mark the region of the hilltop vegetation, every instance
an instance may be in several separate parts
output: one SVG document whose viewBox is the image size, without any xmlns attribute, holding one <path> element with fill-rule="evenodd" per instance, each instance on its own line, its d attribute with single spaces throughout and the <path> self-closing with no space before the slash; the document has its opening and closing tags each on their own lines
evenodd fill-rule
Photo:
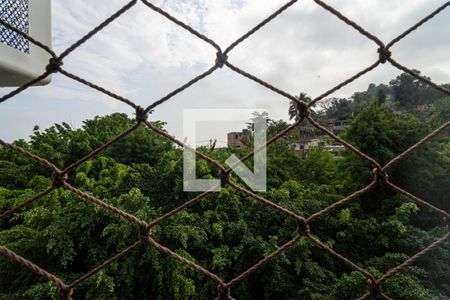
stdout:
<svg viewBox="0 0 450 300">
<path fill-rule="evenodd" d="M 68 282 L 75 280 L 136 241 L 139 235 L 135 225 L 64 190 L 58 189 L 30 206 L 0 220 L 0 243 Z M 293 237 L 297 226 L 293 220 L 226 186 L 220 193 L 213 193 L 194 206 L 177 214 L 153 229 L 154 239 L 181 255 L 194 261 L 227 280 L 238 275 Z M 310 230 L 327 245 L 378 276 L 407 259 L 447 232 L 443 220 L 395 192 L 380 186 L 374 190 L 314 222 Z M 182 175 L 182 151 L 170 142 L 143 126 L 124 139 L 80 166 L 69 175 L 69 183 L 143 220 L 150 221 L 191 199 L 196 193 L 183 192 Z M 405 74 L 392 81 L 386 92 L 361 92 L 344 101 L 354 115 L 343 137 L 383 165 L 416 142 L 428 132 L 447 121 L 450 114 L 450 99 L 419 86 Z M 268 147 L 268 188 L 262 195 L 280 205 L 306 217 L 328 206 L 369 183 L 373 174 L 369 164 L 349 152 L 340 160 L 318 148 L 304 158 L 299 157 L 286 141 L 281 140 Z M 232 289 L 232 295 L 239 299 L 355 299 L 367 290 L 366 279 L 357 272 L 353 272 L 304 238 L 297 244 Z M 144 245 L 75 288 L 74 299 L 213 299 L 217 293 L 216 283 L 151 247 Z M 14 143 L 52 162 L 59 167 L 67 166 L 133 125 L 134 121 L 122 113 L 86 120 L 81 128 L 75 129 L 64 123 L 42 130 L 36 127 L 29 141 L 19 140 Z M 450 140 L 446 132 L 413 152 L 389 173 L 394 183 L 446 211 L 450 211 Z M 450 296 L 450 244 L 446 243 L 386 282 L 382 290 L 395 299 L 413 300 L 446 299 Z M 8 149 L 0 148 L 0 213 L 18 205 L 52 185 L 49 170 Z M 26 299 L 56 299 L 56 288 L 46 280 L 0 255 L 0 298 L 5 300 Z M 199 149 L 222 163 L 233 153 L 230 149 Z M 197 162 L 197 177 L 217 176 L 216 170 L 200 158 Z M 337 108 L 344 102 L 331 100 L 332 105 L 316 117 L 346 114 L 346 109 Z M 268 133 L 273 134 L 283 127 L 283 121 L 271 121 Z M 399 107 L 408 108 L 413 113 L 399 113 Z M 232 150 L 239 156 L 245 155 L 245 150 Z M 417 110 L 421 104 L 427 108 Z"/>
</svg>

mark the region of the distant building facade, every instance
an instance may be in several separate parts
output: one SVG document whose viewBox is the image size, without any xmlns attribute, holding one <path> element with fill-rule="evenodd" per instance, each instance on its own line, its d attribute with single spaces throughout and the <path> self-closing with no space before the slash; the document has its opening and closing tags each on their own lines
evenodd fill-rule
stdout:
<svg viewBox="0 0 450 300">
<path fill-rule="evenodd" d="M 333 133 L 338 135 L 344 132 L 347 128 L 350 123 L 350 120 L 348 119 L 333 119 L 328 122 L 328 129 L 332 131 Z"/>
<path fill-rule="evenodd" d="M 308 153 L 308 150 L 312 148 L 323 147 L 326 145 L 325 141 L 315 138 L 303 138 L 305 139 L 300 139 L 300 140 L 291 144 L 291 145 L 298 154 L 303 157 L 307 157 Z"/>
<path fill-rule="evenodd" d="M 227 142 L 228 148 L 246 148 L 248 145 L 251 139 L 252 134 L 250 130 L 248 129 L 244 129 L 240 132 L 231 132 L 227 134 Z"/>
<path fill-rule="evenodd" d="M 298 126 L 293 130 L 293 134 L 295 138 L 295 140 L 291 145 L 301 157 L 308 157 L 308 152 L 311 148 L 315 148 L 319 147 L 333 154 L 337 157 L 342 156 L 343 151 L 345 151 L 345 147 L 333 139 L 331 143 L 326 141 L 331 139 L 329 138 L 325 138 L 326 134 L 321 130 L 311 125 L 310 123 L 304 122 Z M 328 130 L 337 135 L 342 134 L 347 128 L 350 123 L 350 119 L 333 119 L 329 120 L 326 126 Z"/>
</svg>

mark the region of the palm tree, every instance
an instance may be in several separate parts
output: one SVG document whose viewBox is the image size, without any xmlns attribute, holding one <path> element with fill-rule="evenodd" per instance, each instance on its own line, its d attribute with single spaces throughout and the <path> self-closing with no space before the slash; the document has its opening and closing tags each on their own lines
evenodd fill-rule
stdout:
<svg viewBox="0 0 450 300">
<path fill-rule="evenodd" d="M 248 122 L 246 123 L 249 130 L 253 132 L 254 130 L 254 124 L 257 119 L 262 119 L 260 118 L 267 119 L 267 121 L 271 120 L 268 118 L 268 112 L 265 111 L 261 113 L 255 111 L 255 112 L 252 113 L 253 117 L 251 118 L 252 122 Z"/>
<path fill-rule="evenodd" d="M 290 120 L 295 119 L 296 122 L 299 118 L 299 112 L 297 108 L 297 103 L 293 101 L 291 101 L 288 112 L 289 114 L 289 118 Z M 309 96 L 305 93 L 301 92 L 299 96 L 296 98 L 304 102 L 309 102 L 312 100 L 310 96 Z"/>
</svg>

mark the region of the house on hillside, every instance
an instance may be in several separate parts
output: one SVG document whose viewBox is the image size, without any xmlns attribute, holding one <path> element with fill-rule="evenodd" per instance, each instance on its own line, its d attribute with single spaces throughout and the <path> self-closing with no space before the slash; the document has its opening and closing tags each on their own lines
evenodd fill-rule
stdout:
<svg viewBox="0 0 450 300">
<path fill-rule="evenodd" d="M 316 147 L 319 147 L 331 153 L 337 157 L 342 156 L 343 151 L 345 151 L 345 147 L 336 141 L 334 140 L 330 140 L 323 131 L 315 127 L 308 123 L 302 123 L 292 131 L 291 135 L 294 136 L 295 140 L 291 145 L 301 157 L 307 157 L 309 149 Z M 326 128 L 338 136 L 346 130 L 350 123 L 350 119 L 332 119 L 327 122 Z"/>
<path fill-rule="evenodd" d="M 337 135 L 341 134 L 346 130 L 350 123 L 350 120 L 348 119 L 332 119 L 328 122 L 327 126 L 330 131 Z"/>
<path fill-rule="evenodd" d="M 325 141 L 317 138 L 303 138 L 305 139 L 301 139 L 296 142 L 292 143 L 291 145 L 298 154 L 303 157 L 307 157 L 309 149 L 313 148 L 324 147 L 326 145 Z"/>
<path fill-rule="evenodd" d="M 295 135 L 300 139 L 308 139 L 316 138 L 325 134 L 319 129 L 313 126 L 309 123 L 308 122 L 304 122 L 299 125 L 293 130 L 291 134 Z"/>
</svg>

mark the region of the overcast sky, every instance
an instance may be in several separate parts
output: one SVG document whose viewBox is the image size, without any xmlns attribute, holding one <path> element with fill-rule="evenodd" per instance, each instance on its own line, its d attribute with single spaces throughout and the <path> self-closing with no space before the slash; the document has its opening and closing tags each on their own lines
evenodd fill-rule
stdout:
<svg viewBox="0 0 450 300">
<path fill-rule="evenodd" d="M 138 2 L 134 7 L 66 58 L 64 68 L 130 99 L 142 106 L 147 106 L 212 66 L 215 60 L 215 49 Z M 313 98 L 375 62 L 377 58 L 377 46 L 372 42 L 310 0 L 301 0 L 231 52 L 228 58 L 232 63 L 249 72 L 292 94 L 306 92 Z M 44 87 L 34 87 L 0 105 L 0 138 L 8 141 L 29 136 L 34 125 L 46 128 L 56 122 L 66 122 L 78 128 L 85 119 L 114 112 L 134 113 L 128 106 L 59 75 L 55 75 L 51 84 Z M 169 132 L 182 139 L 182 111 L 187 108 L 265 108 L 272 119 L 287 119 L 288 100 L 237 74 L 225 67 L 155 109 L 150 119 L 166 121 Z M 217 42 L 223 49 L 286 2 L 278 0 L 167 0 L 153 2 Z M 393 57 L 408 67 L 418 69 L 438 83 L 450 83 L 450 9 L 447 9 L 393 47 Z M 327 0 L 328 3 L 378 37 L 386 43 L 446 1 L 430 0 L 361 1 Z M 53 48 L 59 53 L 129 1 L 111 0 L 65 0 L 52 2 Z M 386 83 L 401 72 L 386 63 L 331 96 L 349 96 L 356 91 L 366 90 L 369 83 Z M 244 123 L 232 124 L 228 122 L 226 126 L 203 126 L 197 135 L 199 141 L 216 138 L 220 141 L 226 141 L 226 132 L 240 129 Z M 11 89 L 0 88 L 0 94 L 6 94 Z"/>
</svg>

